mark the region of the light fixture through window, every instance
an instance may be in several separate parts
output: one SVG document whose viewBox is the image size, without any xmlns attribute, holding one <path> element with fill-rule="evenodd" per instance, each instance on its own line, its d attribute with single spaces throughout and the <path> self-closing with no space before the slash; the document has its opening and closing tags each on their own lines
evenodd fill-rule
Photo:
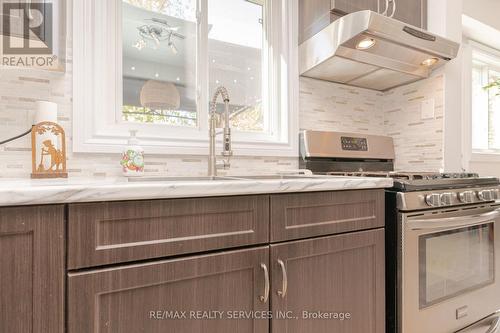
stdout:
<svg viewBox="0 0 500 333">
<path fill-rule="evenodd" d="M 376 40 L 372 38 L 366 38 L 362 40 L 357 43 L 356 48 L 360 50 L 364 50 L 368 49 L 372 47 L 376 44 Z"/>
<path fill-rule="evenodd" d="M 134 47 L 140 51 L 146 46 L 146 44 L 145 40 L 141 38 L 142 39 L 137 40 L 133 46 Z"/>
<path fill-rule="evenodd" d="M 178 54 L 178 50 L 175 45 L 172 41 L 169 41 L 168 44 L 171 49 L 173 54 L 177 55 Z"/>
<path fill-rule="evenodd" d="M 178 50 L 175 44 L 175 39 L 183 40 L 187 37 L 177 32 L 180 27 L 173 27 L 169 25 L 167 21 L 162 19 L 153 18 L 146 21 L 153 21 L 153 24 L 148 24 L 137 27 L 139 34 L 141 38 L 133 45 L 136 48 L 140 51 L 147 46 L 147 40 L 150 40 L 154 42 L 153 48 L 156 49 L 161 45 L 161 42 L 166 41 L 173 54 L 178 54 Z"/>
<path fill-rule="evenodd" d="M 152 38 L 158 47 L 160 45 L 160 41 L 158 37 L 158 32 L 156 32 L 153 28 L 149 33 L 149 34 L 151 38 L 151 40 Z"/>
<path fill-rule="evenodd" d="M 145 83 L 141 89 L 140 96 L 141 106 L 156 110 L 160 109 L 163 110 L 177 110 L 180 106 L 180 95 L 178 90 L 174 84 L 169 82 L 165 82 L 154 80 L 150 80 Z"/>
</svg>

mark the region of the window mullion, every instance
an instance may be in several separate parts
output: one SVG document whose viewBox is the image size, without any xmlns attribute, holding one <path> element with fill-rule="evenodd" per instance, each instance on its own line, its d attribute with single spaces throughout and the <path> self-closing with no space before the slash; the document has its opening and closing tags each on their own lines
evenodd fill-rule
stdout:
<svg viewBox="0 0 500 333">
<path fill-rule="evenodd" d="M 274 39 L 273 32 L 272 5 L 272 0 L 263 0 L 263 6 L 264 10 L 263 15 L 264 30 L 263 30 L 265 42 L 263 46 L 262 59 L 262 106 L 264 113 L 264 122 L 263 127 L 266 132 L 271 133 L 274 129 L 273 115 L 274 107 L 273 103 L 275 94 L 273 92 L 273 83 L 274 73 L 271 72 L 273 67 L 272 65 L 273 61 L 272 51 L 272 47 Z"/>
<path fill-rule="evenodd" d="M 196 57 L 197 65 L 197 102 L 198 120 L 199 118 L 198 127 L 200 131 L 208 133 L 208 119 L 209 89 L 209 79 L 208 56 L 208 0 L 198 0 L 197 17 L 198 28 L 197 35 L 197 53 Z"/>
</svg>

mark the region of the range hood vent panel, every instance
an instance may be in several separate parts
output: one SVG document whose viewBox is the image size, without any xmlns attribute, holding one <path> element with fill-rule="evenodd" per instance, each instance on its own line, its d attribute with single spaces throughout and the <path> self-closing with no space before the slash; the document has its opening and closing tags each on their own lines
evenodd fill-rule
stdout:
<svg viewBox="0 0 500 333">
<path fill-rule="evenodd" d="M 448 61 L 456 57 L 459 48 L 459 44 L 436 35 L 431 34 L 388 17 L 366 10 L 347 15 L 335 21 L 311 38 L 299 46 L 301 75 L 313 78 L 383 91 L 428 77 L 433 70 L 443 65 Z M 359 42 L 369 38 L 375 40 L 375 46 L 362 51 L 356 48 Z M 423 61 L 435 57 L 436 63 L 429 67 L 422 65 Z"/>
</svg>

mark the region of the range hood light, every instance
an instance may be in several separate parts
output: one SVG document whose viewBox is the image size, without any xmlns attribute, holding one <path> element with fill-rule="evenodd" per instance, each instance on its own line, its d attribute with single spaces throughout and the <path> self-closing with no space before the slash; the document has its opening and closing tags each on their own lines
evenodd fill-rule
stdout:
<svg viewBox="0 0 500 333">
<path fill-rule="evenodd" d="M 430 67 L 438 62 L 438 58 L 432 57 L 434 58 L 429 58 L 423 61 L 421 64 L 424 66 Z"/>
<path fill-rule="evenodd" d="M 356 48 L 360 50 L 364 50 L 369 49 L 375 45 L 376 43 L 375 39 L 371 38 L 366 38 L 362 40 L 356 45 Z"/>
</svg>

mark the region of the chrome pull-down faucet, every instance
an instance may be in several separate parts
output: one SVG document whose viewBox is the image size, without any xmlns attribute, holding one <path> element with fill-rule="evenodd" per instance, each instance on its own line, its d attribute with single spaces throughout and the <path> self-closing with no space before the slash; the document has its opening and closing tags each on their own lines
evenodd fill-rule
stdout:
<svg viewBox="0 0 500 333">
<path fill-rule="evenodd" d="M 226 88 L 222 86 L 219 86 L 213 96 L 210 106 L 209 123 L 209 146 L 208 169 L 208 176 L 215 177 L 218 169 L 230 169 L 230 158 L 233 154 L 231 146 L 231 131 L 229 121 L 229 103 L 230 101 L 228 92 Z M 220 94 L 224 102 L 225 106 L 224 127 L 223 132 L 216 132 L 216 118 L 217 100 Z M 222 154 L 223 160 L 218 163 L 215 150 L 216 136 L 219 134 L 223 134 L 223 145 Z"/>
</svg>

